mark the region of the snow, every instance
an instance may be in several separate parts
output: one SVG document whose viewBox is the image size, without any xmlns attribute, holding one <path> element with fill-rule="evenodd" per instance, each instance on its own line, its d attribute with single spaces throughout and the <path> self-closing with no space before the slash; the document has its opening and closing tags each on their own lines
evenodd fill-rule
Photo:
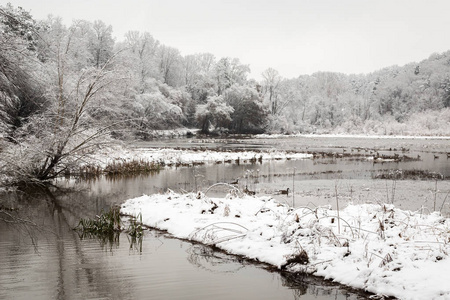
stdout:
<svg viewBox="0 0 450 300">
<path fill-rule="evenodd" d="M 275 150 L 258 152 L 252 151 L 232 152 L 204 150 L 200 151 L 188 150 L 166 149 L 133 148 L 126 148 L 116 145 L 115 146 L 106 148 L 97 152 L 95 158 L 90 163 L 94 162 L 104 168 L 107 165 L 114 162 L 123 162 L 135 160 L 139 161 L 141 160 L 149 162 L 162 163 L 166 165 L 190 165 L 198 163 L 221 163 L 238 160 L 242 163 L 247 163 L 253 160 L 284 160 L 288 159 L 293 160 L 313 158 L 311 154 L 299 153 L 288 153 L 284 151 Z"/>
<path fill-rule="evenodd" d="M 387 204 L 351 204 L 339 211 L 333 210 L 329 206 L 317 207 L 301 207 L 293 208 L 268 196 L 262 197 L 249 196 L 241 193 L 238 189 L 230 187 L 230 193 L 223 198 L 211 198 L 202 192 L 196 193 L 180 194 L 169 191 L 165 194 L 146 195 L 128 200 L 120 208 L 123 213 L 136 216 L 141 213 L 143 223 L 149 226 L 167 231 L 175 237 L 197 241 L 209 245 L 213 245 L 231 253 L 266 263 L 293 272 L 306 272 L 380 295 L 394 296 L 403 299 L 450 299 L 450 286 L 447 281 L 450 276 L 450 219 L 443 217 L 437 212 L 426 215 L 418 212 L 402 210 Z"/>
<path fill-rule="evenodd" d="M 282 134 L 263 134 L 255 135 L 255 138 L 262 139 L 268 139 L 287 138 L 294 137 L 315 138 L 354 138 L 377 139 L 406 139 L 429 140 L 450 140 L 450 136 L 438 136 L 416 135 L 387 135 L 365 134 L 303 134 L 297 133 L 299 134 L 292 134 L 288 135 Z"/>
</svg>

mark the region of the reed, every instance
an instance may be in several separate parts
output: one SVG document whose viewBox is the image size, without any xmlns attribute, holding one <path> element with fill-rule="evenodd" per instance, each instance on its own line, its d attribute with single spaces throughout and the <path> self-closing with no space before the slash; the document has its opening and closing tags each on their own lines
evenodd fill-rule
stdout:
<svg viewBox="0 0 450 300">
<path fill-rule="evenodd" d="M 338 225 L 338 232 L 340 235 L 340 219 L 341 221 L 340 214 L 339 204 L 338 191 L 338 184 L 339 183 L 335 182 L 335 190 L 336 206 L 337 215 Z"/>
<path fill-rule="evenodd" d="M 95 165 L 84 165 L 79 167 L 78 174 L 80 176 L 86 177 L 90 177 L 95 176 L 93 177 L 99 176 L 102 174 L 102 170 L 99 166 Z M 67 176 L 73 175 L 69 172 L 68 172 L 64 174 Z"/>
<path fill-rule="evenodd" d="M 141 159 L 142 160 L 134 160 L 122 162 L 114 162 L 109 164 L 105 167 L 103 172 L 109 175 L 132 175 L 149 173 L 161 170 L 161 166 L 159 163 L 151 162 L 146 161 Z"/>
<path fill-rule="evenodd" d="M 82 232 L 83 235 L 90 235 L 97 236 L 114 234 L 116 232 L 121 232 L 121 226 L 120 207 L 115 206 L 110 208 L 109 212 L 103 212 L 99 215 L 92 219 L 86 218 L 87 219 L 81 218 L 75 230 Z"/>
<path fill-rule="evenodd" d="M 130 223 L 128 229 L 127 228 L 127 233 L 131 238 L 136 239 L 140 239 L 143 235 L 142 214 L 140 213 L 139 212 L 138 216 L 130 219 Z"/>
<path fill-rule="evenodd" d="M 108 240 L 111 244 L 118 243 L 119 234 L 123 231 L 120 209 L 120 206 L 114 206 L 107 212 L 103 212 L 92 219 L 86 218 L 82 218 L 74 229 L 79 232 L 81 238 L 98 238 L 106 243 Z M 134 241 L 143 237 L 142 215 L 140 214 L 136 217 L 131 217 L 128 227 L 125 231 Z"/>
<path fill-rule="evenodd" d="M 439 180 L 443 180 L 448 179 L 443 174 L 435 172 L 431 172 L 426 170 L 412 169 L 414 170 L 403 170 L 385 171 L 378 174 L 373 177 L 376 179 L 381 179 L 404 180 L 410 179 L 414 180 L 423 180 L 428 179 Z"/>
</svg>

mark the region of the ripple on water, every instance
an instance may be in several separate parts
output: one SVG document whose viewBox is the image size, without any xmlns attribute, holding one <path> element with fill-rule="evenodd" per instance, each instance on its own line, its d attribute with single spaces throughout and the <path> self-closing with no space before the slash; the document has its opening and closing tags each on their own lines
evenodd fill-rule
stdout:
<svg viewBox="0 0 450 300">
<path fill-rule="evenodd" d="M 278 273 L 270 273 L 261 266 L 244 262 L 236 257 L 213 252 L 208 248 L 173 239 L 168 239 L 154 232 L 147 233 L 143 241 L 143 249 L 141 253 L 135 249 L 131 249 L 126 236 L 121 234 L 119 245 L 102 247 L 97 240 L 81 240 L 69 229 L 60 231 L 61 235 L 52 237 L 44 235 L 38 237 L 37 253 L 31 244 L 17 246 L 17 237 L 0 225 L 2 240 L 0 244 L 0 269 L 0 299 L 7 299 L 175 299 L 296 299 L 302 293 L 302 299 L 343 299 L 359 299 L 356 294 L 345 298 L 348 292 L 335 287 L 330 287 L 313 284 L 299 286 L 285 279 Z"/>
</svg>

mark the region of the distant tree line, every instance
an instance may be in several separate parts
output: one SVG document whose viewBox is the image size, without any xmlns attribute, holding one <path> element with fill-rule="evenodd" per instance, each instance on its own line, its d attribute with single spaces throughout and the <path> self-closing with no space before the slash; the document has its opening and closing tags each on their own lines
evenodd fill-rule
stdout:
<svg viewBox="0 0 450 300">
<path fill-rule="evenodd" d="M 317 132 L 340 133 L 357 133 L 391 135 L 450 135 L 450 50 L 441 54 L 435 53 L 428 58 L 418 63 L 411 63 L 402 67 L 392 66 L 369 74 L 349 75 L 327 72 L 318 72 L 311 75 L 304 75 L 291 79 L 282 79 L 276 70 L 269 69 L 264 72 L 262 86 L 264 98 L 264 102 L 270 104 L 271 122 L 266 130 L 274 132 L 293 133 L 310 133 Z"/>
</svg>

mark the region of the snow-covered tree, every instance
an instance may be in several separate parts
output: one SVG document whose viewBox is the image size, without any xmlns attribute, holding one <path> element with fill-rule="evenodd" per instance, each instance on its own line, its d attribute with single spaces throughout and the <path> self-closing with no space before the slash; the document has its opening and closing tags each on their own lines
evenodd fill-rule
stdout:
<svg viewBox="0 0 450 300">
<path fill-rule="evenodd" d="M 247 76 L 250 71 L 249 65 L 244 65 L 240 63 L 239 59 L 235 58 L 222 58 L 216 63 L 215 68 L 215 73 L 217 88 L 217 94 L 220 95 L 224 93 L 226 89 L 230 88 L 233 84 L 241 85 L 245 84 L 247 80 Z"/>
<path fill-rule="evenodd" d="M 174 87 L 178 86 L 180 82 L 181 74 L 181 56 L 178 49 L 162 45 L 159 49 L 159 61 L 160 71 L 163 83 L 167 84 Z"/>
<path fill-rule="evenodd" d="M 130 31 L 125 34 L 125 42 L 118 47 L 126 49 L 123 56 L 124 65 L 129 71 L 130 77 L 134 78 L 134 89 L 139 93 L 146 93 L 150 87 L 146 85 L 150 79 L 157 79 L 161 78 L 160 75 L 157 57 L 157 53 L 160 43 L 156 40 L 155 40 L 151 34 L 147 32 L 141 33 L 137 31 Z"/>
<path fill-rule="evenodd" d="M 270 68 L 265 70 L 262 74 L 263 80 L 262 85 L 263 83 L 263 92 L 265 97 L 270 105 L 272 115 L 275 115 L 279 113 L 279 97 L 278 92 L 279 94 L 279 88 L 281 77 L 278 72 L 274 68 Z"/>
<path fill-rule="evenodd" d="M 184 62 L 190 66 L 188 71 L 186 70 L 187 77 L 185 89 L 189 91 L 193 100 L 198 103 L 204 104 L 208 96 L 212 96 L 216 94 L 216 84 L 214 72 L 215 60 L 214 55 L 207 53 L 203 53 L 185 57 L 185 60 L 189 60 L 191 62 Z"/>
<path fill-rule="evenodd" d="M 229 106 L 224 100 L 223 96 L 213 96 L 208 98 L 206 104 L 202 104 L 198 106 L 196 113 L 196 118 L 201 128 L 201 132 L 206 133 L 210 133 L 210 127 L 226 127 L 232 120 L 231 115 L 234 111 L 233 107 Z"/>
<path fill-rule="evenodd" d="M 235 84 L 225 91 L 224 96 L 225 102 L 235 110 L 231 116 L 232 120 L 229 127 L 232 132 L 239 133 L 258 133 L 263 132 L 267 123 L 269 111 L 267 105 L 264 104 L 260 95 L 254 87 L 247 86 L 243 86 Z"/>
<path fill-rule="evenodd" d="M 46 108 L 44 84 L 39 81 L 46 79 L 42 72 L 42 67 L 38 60 L 38 32 L 41 26 L 33 19 L 29 13 L 21 8 L 14 8 L 9 4 L 4 7 L 0 7 L 0 130 L 2 133 L 0 135 L 13 142 L 16 130 L 23 126 L 32 115 Z"/>
<path fill-rule="evenodd" d="M 112 36 L 113 29 L 111 25 L 106 25 L 103 21 L 97 20 L 93 22 L 92 27 L 93 34 L 91 36 L 89 42 L 89 50 L 91 51 L 93 59 L 93 65 L 98 68 L 103 66 L 109 59 L 113 53 L 114 40 Z"/>
</svg>

